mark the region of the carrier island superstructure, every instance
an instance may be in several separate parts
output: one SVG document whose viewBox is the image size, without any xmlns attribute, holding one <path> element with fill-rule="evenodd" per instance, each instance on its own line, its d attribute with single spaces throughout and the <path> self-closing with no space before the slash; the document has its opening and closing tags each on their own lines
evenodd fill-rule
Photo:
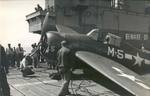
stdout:
<svg viewBox="0 0 150 96">
<path fill-rule="evenodd" d="M 138 48 L 142 46 L 146 47 L 145 48 L 150 50 L 150 40 L 149 42 L 150 36 L 150 1 L 146 0 L 46 0 L 42 2 L 45 2 L 45 8 L 42 9 L 44 10 L 36 11 L 27 15 L 26 16 L 26 20 L 28 21 L 29 25 L 29 31 L 35 33 L 40 33 L 43 20 L 47 11 L 51 12 L 50 13 L 49 20 L 49 26 L 48 30 L 51 31 L 55 31 L 56 29 L 55 25 L 57 24 L 67 26 L 75 30 L 80 33 L 84 34 L 88 32 L 92 29 L 95 28 L 99 28 L 102 32 L 107 33 L 112 33 L 122 37 L 123 40 L 126 40 Z"/>
</svg>

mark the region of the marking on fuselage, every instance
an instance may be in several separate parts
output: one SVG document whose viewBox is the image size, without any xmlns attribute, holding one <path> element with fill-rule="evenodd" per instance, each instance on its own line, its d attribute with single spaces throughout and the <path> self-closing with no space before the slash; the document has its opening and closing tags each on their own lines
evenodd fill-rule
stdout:
<svg viewBox="0 0 150 96">
<path fill-rule="evenodd" d="M 107 55 L 113 57 L 115 57 L 119 59 L 124 59 L 124 51 L 123 50 L 112 47 L 108 46 L 108 48 Z"/>
<path fill-rule="evenodd" d="M 142 64 L 142 60 L 143 61 L 145 60 L 139 56 L 139 53 L 137 53 L 137 56 L 133 56 L 135 60 L 135 61 L 134 65 L 138 65 L 140 68 Z"/>
<path fill-rule="evenodd" d="M 138 65 L 140 67 L 143 65 L 141 64 L 145 64 L 150 65 L 150 60 L 148 59 L 142 58 L 138 52 L 137 52 L 136 56 L 131 54 L 125 53 L 123 50 L 115 48 L 115 47 L 108 46 L 107 55 L 112 57 L 115 58 L 120 59 L 121 60 L 125 58 L 126 59 L 131 60 L 135 60 L 135 63 L 134 61 L 133 66 Z"/>
<path fill-rule="evenodd" d="M 121 74 L 117 74 L 118 76 L 127 78 L 128 79 L 134 82 L 144 88 L 149 90 L 150 88 L 150 87 L 146 85 L 143 83 L 142 84 L 143 81 L 139 79 L 138 80 L 135 76 L 124 73 L 122 70 L 116 67 L 112 67 L 113 69 L 120 73 Z"/>
<path fill-rule="evenodd" d="M 138 52 L 136 56 L 126 53 L 125 54 L 125 59 L 131 60 L 135 59 L 135 63 L 134 61 L 133 65 L 138 65 L 139 67 L 143 64 L 141 63 L 144 62 L 144 64 L 150 65 L 150 60 L 140 57 L 139 53 Z"/>
</svg>

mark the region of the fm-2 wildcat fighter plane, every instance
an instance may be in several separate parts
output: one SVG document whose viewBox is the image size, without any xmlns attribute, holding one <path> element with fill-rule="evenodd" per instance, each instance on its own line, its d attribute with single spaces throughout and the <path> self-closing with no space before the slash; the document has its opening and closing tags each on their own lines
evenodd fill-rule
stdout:
<svg viewBox="0 0 150 96">
<path fill-rule="evenodd" d="M 68 28 L 58 25 L 57 26 L 58 32 L 49 32 L 51 31 L 46 32 L 46 24 L 48 20 L 48 14 L 47 14 L 44 21 L 41 36 L 41 45 L 43 54 L 47 47 L 48 47 L 53 50 L 57 50 L 61 48 L 61 42 L 64 41 L 63 47 L 65 47 L 69 49 L 69 55 L 67 54 L 63 60 L 67 60 L 70 61 L 68 66 L 72 66 L 69 68 L 75 68 L 77 64 L 79 68 L 81 66 L 79 65 L 83 63 L 76 64 L 72 58 L 76 58 L 75 60 L 83 62 L 84 65 L 96 71 L 97 74 L 92 74 L 96 77 L 100 74 L 106 78 L 112 83 L 121 88 L 126 92 L 129 93 L 124 96 L 150 96 L 150 87 L 141 77 L 138 73 L 138 69 L 141 69 L 142 66 L 150 66 L 150 57 L 148 52 L 144 52 L 140 49 L 136 48 L 125 41 L 121 40 L 121 37 L 118 36 L 111 33 L 107 33 L 103 39 L 103 34 L 100 30 L 96 29 L 93 30 L 87 34 L 80 34 Z M 68 87 L 68 81 L 67 83 L 62 90 L 66 90 Z M 59 96 L 65 96 L 66 94 L 61 93 L 63 94 Z M 112 86 L 111 90 L 115 91 L 115 90 Z M 102 78 L 97 78 L 100 80 L 98 80 L 100 83 L 101 79 Z M 42 47 L 44 46 L 43 45 L 47 44 L 47 46 Z M 83 69 L 85 68 L 84 66 Z M 118 92 L 120 95 L 119 91 Z"/>
</svg>

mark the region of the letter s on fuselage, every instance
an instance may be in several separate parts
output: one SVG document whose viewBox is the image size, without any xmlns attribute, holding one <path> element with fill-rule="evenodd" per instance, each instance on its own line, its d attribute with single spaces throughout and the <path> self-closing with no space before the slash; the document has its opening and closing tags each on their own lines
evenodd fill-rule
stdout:
<svg viewBox="0 0 150 96">
<path fill-rule="evenodd" d="M 123 50 L 112 47 L 108 46 L 108 48 L 107 55 L 112 57 L 116 57 L 118 59 L 123 59 L 124 57 L 124 51 Z"/>
</svg>

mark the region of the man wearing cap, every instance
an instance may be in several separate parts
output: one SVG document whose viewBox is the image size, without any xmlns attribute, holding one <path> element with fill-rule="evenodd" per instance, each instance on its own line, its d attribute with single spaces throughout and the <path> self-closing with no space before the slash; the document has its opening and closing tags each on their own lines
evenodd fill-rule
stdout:
<svg viewBox="0 0 150 96">
<path fill-rule="evenodd" d="M 70 67 L 72 67 L 68 65 L 70 65 L 69 62 L 69 58 L 68 58 L 70 53 L 70 49 L 65 46 L 69 43 L 65 41 L 62 41 L 61 44 L 61 48 L 58 52 L 58 60 L 59 66 L 58 64 L 60 71 L 60 72 L 62 76 L 62 77 L 64 80 L 63 86 L 62 87 L 58 96 L 63 96 L 71 94 L 70 93 L 68 89 L 69 83 L 71 78 L 71 74 Z"/>
<path fill-rule="evenodd" d="M 16 49 L 16 56 L 17 66 L 19 69 L 20 63 L 20 62 L 23 58 L 24 54 L 24 50 L 22 46 L 21 48 L 21 44 L 19 43 L 17 48 Z"/>
<path fill-rule="evenodd" d="M 9 66 L 13 66 L 14 65 L 13 62 L 14 64 L 13 59 L 13 54 L 14 56 L 13 47 L 12 49 L 11 44 L 8 44 L 8 48 L 6 48 L 6 54 L 8 62 L 8 64 L 7 69 Z M 6 70 L 7 72 L 8 74 L 8 70 Z"/>
</svg>

